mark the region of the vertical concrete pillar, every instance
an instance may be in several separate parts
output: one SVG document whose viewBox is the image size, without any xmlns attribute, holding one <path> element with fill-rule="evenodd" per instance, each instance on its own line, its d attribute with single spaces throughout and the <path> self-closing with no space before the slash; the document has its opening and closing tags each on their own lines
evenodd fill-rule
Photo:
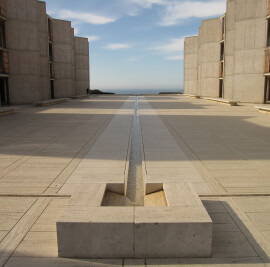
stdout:
<svg viewBox="0 0 270 267">
<path fill-rule="evenodd" d="M 220 18 L 202 21 L 202 26 L 199 32 L 199 53 L 198 78 L 199 84 L 200 96 L 209 97 L 219 97 L 219 76 L 220 54 L 220 45 L 221 27 L 221 23 Z"/>
<path fill-rule="evenodd" d="M 90 86 L 89 65 L 89 45 L 88 40 L 87 38 L 75 37 L 75 66 L 76 72 L 75 70 L 76 76 L 76 80 L 75 78 L 76 84 L 76 95 L 82 95 L 86 93 L 86 89 L 91 87 Z"/>
<path fill-rule="evenodd" d="M 189 37 L 185 38 L 184 53 L 184 93 L 186 94 L 197 95 L 198 85 L 198 36 L 192 36 L 194 37 Z"/>
<path fill-rule="evenodd" d="M 73 66 L 74 58 L 74 54 L 73 50 L 74 46 L 74 33 L 71 27 L 71 22 L 67 21 L 59 20 L 54 20 L 53 23 L 54 56 L 55 76 L 55 98 L 64 97 L 70 97 L 75 94 L 74 85 L 74 64 Z"/>
<path fill-rule="evenodd" d="M 48 20 L 46 12 L 46 3 L 44 2 L 39 2 L 38 0 L 37 4 L 38 12 L 38 39 L 39 53 L 39 57 L 40 65 L 39 63 L 40 71 L 40 83 L 39 87 L 40 93 L 40 100 L 46 100 L 50 98 L 50 83 L 49 62 L 49 45 L 48 38 L 49 34 L 48 29 Z"/>
</svg>

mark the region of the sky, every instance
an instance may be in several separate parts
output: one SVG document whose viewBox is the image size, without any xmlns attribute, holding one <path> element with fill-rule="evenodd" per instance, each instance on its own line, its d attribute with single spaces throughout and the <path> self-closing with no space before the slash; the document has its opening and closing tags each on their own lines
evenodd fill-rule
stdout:
<svg viewBox="0 0 270 267">
<path fill-rule="evenodd" d="M 226 7 L 226 0 L 75 0 L 44 0 L 47 4 L 47 13 L 53 17 L 72 21 L 76 36 L 88 37 L 90 53 L 90 77 L 91 89 L 98 89 L 108 91 L 122 90 L 123 93 L 129 89 L 142 90 L 175 91 L 183 88 L 183 59 L 184 37 L 198 35 L 198 30 L 202 20 L 219 16 L 225 13 Z"/>
</svg>

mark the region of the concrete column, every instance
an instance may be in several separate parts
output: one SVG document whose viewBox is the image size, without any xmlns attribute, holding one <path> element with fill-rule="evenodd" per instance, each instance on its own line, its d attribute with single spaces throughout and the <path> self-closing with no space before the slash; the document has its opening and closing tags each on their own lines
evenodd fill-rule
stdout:
<svg viewBox="0 0 270 267">
<path fill-rule="evenodd" d="M 81 95 L 86 93 L 86 89 L 91 87 L 90 86 L 89 65 L 89 45 L 88 40 L 87 38 L 75 37 L 75 57 L 76 79 L 76 95 Z"/>
</svg>

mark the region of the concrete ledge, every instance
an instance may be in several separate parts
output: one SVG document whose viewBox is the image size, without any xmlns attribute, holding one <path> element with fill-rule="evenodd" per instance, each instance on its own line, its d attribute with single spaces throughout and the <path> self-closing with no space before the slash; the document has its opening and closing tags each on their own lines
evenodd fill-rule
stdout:
<svg viewBox="0 0 270 267">
<path fill-rule="evenodd" d="M 186 94 L 182 94 L 183 96 L 190 97 L 198 99 L 202 98 L 201 97 L 196 95 Z"/>
<path fill-rule="evenodd" d="M 75 258 L 108 258 L 112 259 L 123 258 L 163 258 L 210 257 L 212 249 L 212 221 L 202 203 L 191 184 L 164 184 L 163 186 L 168 206 L 156 207 L 106 206 L 102 206 L 102 201 L 110 185 L 102 184 L 93 184 L 91 185 L 82 185 L 80 189 L 74 194 L 57 223 L 58 252 L 60 257 Z M 159 189 L 159 184 L 151 184 L 148 190 Z"/>
<path fill-rule="evenodd" d="M 15 113 L 15 109 L 14 108 L 4 107 L 0 107 L 0 116 L 4 116 L 8 115 L 13 114 Z"/>
<path fill-rule="evenodd" d="M 205 98 L 207 101 L 216 102 L 218 103 L 227 105 L 232 106 L 237 106 L 238 104 L 238 102 L 236 101 L 223 99 L 221 98 Z"/>
<path fill-rule="evenodd" d="M 82 99 L 87 98 L 90 96 L 88 95 L 77 95 L 70 98 L 73 99 Z"/>
<path fill-rule="evenodd" d="M 270 105 L 263 105 L 261 106 L 255 106 L 255 108 L 259 110 L 261 112 L 270 114 Z"/>
<path fill-rule="evenodd" d="M 42 101 L 36 103 L 35 106 L 40 107 L 45 107 L 58 104 L 64 103 L 68 101 L 70 99 L 66 98 L 61 98 L 57 99 L 53 99 Z"/>
</svg>

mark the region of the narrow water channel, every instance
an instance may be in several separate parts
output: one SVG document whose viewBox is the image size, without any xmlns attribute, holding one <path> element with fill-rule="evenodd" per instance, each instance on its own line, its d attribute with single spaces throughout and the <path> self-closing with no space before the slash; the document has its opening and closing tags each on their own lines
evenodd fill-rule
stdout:
<svg viewBox="0 0 270 267">
<path fill-rule="evenodd" d="M 130 153 L 129 164 L 128 177 L 126 187 L 126 196 L 130 201 L 129 205 L 136 206 L 144 206 L 145 186 L 143 175 L 142 164 L 142 138 L 140 118 L 139 112 L 138 97 L 136 97 L 134 108 L 134 113 L 132 125 L 131 136 Z"/>
</svg>

